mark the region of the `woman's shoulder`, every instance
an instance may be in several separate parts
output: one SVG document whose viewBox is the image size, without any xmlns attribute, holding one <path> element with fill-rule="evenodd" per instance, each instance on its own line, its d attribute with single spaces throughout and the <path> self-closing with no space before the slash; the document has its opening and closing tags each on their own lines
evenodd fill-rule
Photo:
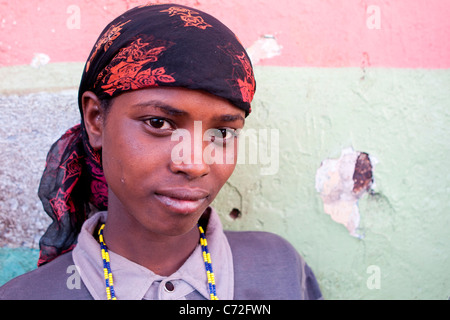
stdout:
<svg viewBox="0 0 450 320">
<path fill-rule="evenodd" d="M 72 253 L 68 252 L 58 257 L 52 261 L 36 269 L 15 278 L 0 287 L 0 300 L 48 300 L 81 299 L 92 299 L 84 285 L 74 264 L 72 257 Z"/>
<path fill-rule="evenodd" d="M 293 300 L 300 299 L 321 299 L 322 297 L 319 286 L 314 274 L 303 258 L 297 251 L 290 242 L 278 235 L 269 232 L 253 231 L 244 232 L 238 231 L 225 231 L 232 252 L 234 268 L 235 286 L 235 299 L 273 299 L 278 300 L 289 299 Z"/>
<path fill-rule="evenodd" d="M 225 231 L 225 234 L 233 250 L 242 253 L 250 252 L 257 255 L 261 254 L 266 255 L 269 253 L 277 256 L 282 255 L 286 257 L 286 258 L 301 259 L 301 257 L 291 243 L 279 235 L 273 233 L 262 231 Z"/>
</svg>

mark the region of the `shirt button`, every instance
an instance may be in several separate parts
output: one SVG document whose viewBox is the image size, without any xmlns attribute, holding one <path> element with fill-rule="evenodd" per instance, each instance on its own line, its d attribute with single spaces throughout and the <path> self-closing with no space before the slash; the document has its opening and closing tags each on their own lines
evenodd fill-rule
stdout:
<svg viewBox="0 0 450 320">
<path fill-rule="evenodd" d="M 166 292 L 170 293 L 174 291 L 175 288 L 174 287 L 173 283 L 169 281 L 167 282 L 166 282 L 164 287 Z"/>
</svg>

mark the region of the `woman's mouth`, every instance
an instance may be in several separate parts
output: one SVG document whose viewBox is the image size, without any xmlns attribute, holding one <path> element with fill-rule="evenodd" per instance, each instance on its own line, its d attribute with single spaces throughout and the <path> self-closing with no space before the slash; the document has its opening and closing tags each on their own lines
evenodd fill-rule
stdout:
<svg viewBox="0 0 450 320">
<path fill-rule="evenodd" d="M 172 211 L 178 213 L 185 214 L 189 214 L 197 212 L 204 204 L 209 196 L 208 192 L 202 189 L 194 188 L 167 188 L 165 189 L 160 189 L 155 192 L 155 198 L 160 201 L 163 205 L 167 207 Z"/>
</svg>

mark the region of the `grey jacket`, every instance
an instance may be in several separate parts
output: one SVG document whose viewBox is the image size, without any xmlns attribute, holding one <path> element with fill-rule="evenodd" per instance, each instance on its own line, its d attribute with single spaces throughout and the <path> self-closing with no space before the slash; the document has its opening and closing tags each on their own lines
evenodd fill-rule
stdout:
<svg viewBox="0 0 450 320">
<path fill-rule="evenodd" d="M 320 288 L 312 271 L 301 256 L 297 252 L 290 243 L 277 235 L 265 232 L 242 232 L 224 231 L 229 242 L 233 257 L 235 286 L 234 291 L 234 300 L 288 300 L 311 299 L 322 299 Z M 0 299 L 19 300 L 88 300 L 93 299 L 83 282 L 78 288 L 73 288 L 70 283 L 71 270 L 70 266 L 74 265 L 71 251 L 32 271 L 13 279 L 0 288 Z"/>
</svg>

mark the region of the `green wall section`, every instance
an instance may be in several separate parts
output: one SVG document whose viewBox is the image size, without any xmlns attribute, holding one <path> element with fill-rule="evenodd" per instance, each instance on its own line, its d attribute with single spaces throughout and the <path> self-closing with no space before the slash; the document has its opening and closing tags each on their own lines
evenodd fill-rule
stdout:
<svg viewBox="0 0 450 320">
<path fill-rule="evenodd" d="M 260 176 L 256 165 L 240 165 L 216 202 L 227 228 L 242 230 L 246 229 L 267 230 L 280 234 L 290 240 L 313 268 L 326 299 L 447 299 L 450 295 L 450 230 L 450 171 L 448 167 L 450 152 L 450 70 L 360 69 L 319 69 L 266 67 L 257 69 L 257 93 L 252 115 L 248 118 L 247 127 L 279 128 L 280 132 L 280 167 L 277 176 Z M 350 236 L 344 226 L 336 223 L 323 210 L 321 198 L 315 189 L 315 173 L 324 159 L 340 157 L 341 150 L 348 147 L 369 154 L 379 160 L 374 169 L 375 186 L 371 195 L 367 194 L 359 201 L 361 239 Z M 242 198 L 243 216 L 233 221 L 228 216 L 229 207 L 239 207 Z M 379 289 L 369 289 L 373 274 L 371 266 L 377 266 L 380 276 Z"/>
<path fill-rule="evenodd" d="M 450 295 L 450 231 L 450 172 L 448 166 L 450 155 L 450 70 L 346 68 L 341 69 L 256 67 L 257 90 L 252 113 L 247 119 L 246 129 L 279 129 L 279 168 L 275 175 L 262 175 L 258 164 L 240 164 L 213 204 L 221 215 L 225 228 L 236 230 L 263 230 L 277 233 L 289 240 L 305 258 L 316 274 L 326 299 L 448 299 Z M 366 152 L 379 161 L 374 169 L 375 184 L 371 193 L 365 194 L 359 202 L 361 239 L 351 236 L 343 225 L 335 223 L 323 210 L 322 200 L 315 188 L 315 174 L 323 160 L 340 156 L 341 150 L 349 147 L 361 152 Z M 52 89 L 77 87 L 82 64 L 70 64 L 71 77 L 55 78 L 52 73 L 60 74 L 64 64 L 50 65 L 48 80 Z M 3 93 L 20 91 L 25 92 L 23 83 L 32 82 L 21 70 L 18 74 L 23 78 L 17 88 L 3 86 Z M 234 220 L 228 215 L 233 207 L 243 212 Z M 11 274 L 0 271 L 0 283 Z M 14 74 L 11 68 L 2 68 L 0 72 Z M 39 86 L 30 86 L 31 90 L 38 90 Z M 376 286 L 372 281 L 379 276 Z"/>
<path fill-rule="evenodd" d="M 0 286 L 5 283 L 9 280 L 35 268 L 38 260 L 39 252 L 37 249 L 23 248 L 16 248 L 0 247 Z"/>
<path fill-rule="evenodd" d="M 78 88 L 85 63 L 73 63 L 52 63 L 39 67 L 32 67 L 28 65 L 18 65 L 0 68 L 0 79 L 2 79 L 0 87 L 0 94 L 16 94 L 45 91 L 46 92 L 57 91 L 63 89 L 69 89 Z"/>
</svg>

